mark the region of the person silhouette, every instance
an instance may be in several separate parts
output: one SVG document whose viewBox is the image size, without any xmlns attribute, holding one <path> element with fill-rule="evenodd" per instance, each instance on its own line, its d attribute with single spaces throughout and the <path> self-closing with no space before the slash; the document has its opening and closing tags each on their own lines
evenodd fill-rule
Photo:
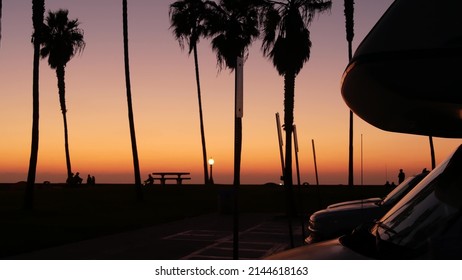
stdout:
<svg viewBox="0 0 462 280">
<path fill-rule="evenodd" d="M 79 175 L 79 172 L 77 172 L 73 178 L 73 183 L 77 184 L 81 184 L 83 180 Z"/>
<path fill-rule="evenodd" d="M 144 181 L 145 185 L 152 185 L 154 183 L 154 179 L 151 175 L 150 173 L 148 176 L 148 177 L 149 178 Z"/>
<path fill-rule="evenodd" d="M 400 184 L 404 181 L 405 177 L 405 172 L 404 174 L 403 169 L 400 169 L 398 176 L 398 184 Z"/>
</svg>

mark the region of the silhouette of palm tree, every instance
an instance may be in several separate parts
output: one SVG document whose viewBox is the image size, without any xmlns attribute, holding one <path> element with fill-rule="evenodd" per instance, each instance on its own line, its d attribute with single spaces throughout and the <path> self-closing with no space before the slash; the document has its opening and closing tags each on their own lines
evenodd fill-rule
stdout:
<svg viewBox="0 0 462 280">
<path fill-rule="evenodd" d="M 40 50 L 41 41 L 40 40 L 45 8 L 45 4 L 44 0 L 32 0 L 32 7 L 33 13 L 32 18 L 34 31 L 32 36 L 32 40 L 34 49 L 33 62 L 33 110 L 31 150 L 27 180 L 24 201 L 24 208 L 28 210 L 33 210 L 34 192 L 34 188 L 36 176 L 36 171 L 38 155 L 39 137 L 39 72 Z"/>
<path fill-rule="evenodd" d="M 262 47 L 264 55 L 270 58 L 279 74 L 284 77 L 284 126 L 286 134 L 286 143 L 284 180 L 284 184 L 287 190 L 290 238 L 291 238 L 291 245 L 293 248 L 293 239 L 290 218 L 293 213 L 293 194 L 292 161 L 292 139 L 294 119 L 294 104 L 295 78 L 309 59 L 311 46 L 310 35 L 308 28 L 316 13 L 320 13 L 329 10 L 331 6 L 331 0 L 287 0 L 283 1 L 264 1 L 268 4 L 263 6 L 263 40 Z"/>
<path fill-rule="evenodd" d="M 236 70 L 238 58 L 246 59 L 248 55 L 248 49 L 252 42 L 259 36 L 260 32 L 258 26 L 258 1 L 242 0 L 235 1 L 231 0 L 221 0 L 219 4 L 211 3 L 212 12 L 207 19 L 207 28 L 212 38 L 211 42 L 213 51 L 215 51 L 217 59 L 217 63 L 220 71 L 225 66 L 232 71 Z M 242 123 L 241 118 L 236 118 L 235 126 L 236 130 L 235 154 L 234 171 L 234 185 L 240 185 L 240 159 L 241 143 Z"/>
<path fill-rule="evenodd" d="M 137 201 L 143 201 L 143 195 L 141 177 L 139 163 L 137 148 L 134 120 L 132 101 L 131 90 L 130 73 L 129 62 L 128 39 L 128 19 L 127 4 L 127 0 L 122 0 L 123 16 L 123 33 L 124 55 L 125 74 L 126 86 L 127 100 L 129 123 L 131 140 L 135 182 L 136 194 Z"/>
<path fill-rule="evenodd" d="M 344 7 L 345 21 L 346 33 L 346 37 L 348 44 L 348 49 L 349 59 L 351 60 L 353 54 L 352 51 L 352 43 L 354 36 L 354 0 L 344 0 Z"/>
<path fill-rule="evenodd" d="M 200 38 L 206 35 L 206 29 L 204 23 L 205 17 L 207 13 L 207 1 L 197 0 L 180 0 L 171 4 L 169 12 L 171 27 L 173 30 L 173 34 L 183 50 L 186 42 L 188 46 L 188 55 L 193 51 L 194 58 L 196 78 L 197 92 L 199 107 L 200 128 L 203 159 L 204 179 L 204 183 L 207 184 L 209 180 L 207 161 L 206 141 L 205 136 L 203 117 L 199 71 L 199 67 L 197 49 L 197 43 L 199 42 Z"/>
<path fill-rule="evenodd" d="M 85 44 L 83 37 L 83 31 L 78 27 L 79 23 L 78 19 L 72 20 L 68 20 L 68 11 L 61 9 L 55 12 L 49 11 L 44 23 L 42 33 L 42 47 L 40 51 L 41 58 L 48 58 L 48 63 L 51 68 L 56 70 L 58 82 L 59 99 L 64 123 L 65 149 L 66 157 L 67 174 L 68 178 L 72 175 L 68 138 L 67 113 L 65 98 L 65 66 L 76 53 L 83 51 Z"/>
<path fill-rule="evenodd" d="M 344 3 L 345 25 L 346 27 L 346 37 L 348 44 L 348 53 L 349 61 L 351 61 L 353 53 L 352 50 L 352 43 L 354 35 L 354 0 L 345 0 Z M 352 187 L 354 183 L 353 160 L 353 113 L 350 109 L 349 114 L 349 157 L 348 180 L 348 185 Z"/>
<path fill-rule="evenodd" d="M 260 34 L 258 20 L 258 1 L 242 0 L 221 0 L 218 5 L 214 2 L 210 2 L 211 12 L 207 18 L 207 29 L 212 39 L 212 48 L 216 53 L 218 66 L 220 71 L 224 66 L 235 72 L 235 98 L 237 102 L 238 96 L 238 71 L 236 71 L 239 61 L 247 59 L 248 53 L 248 49 L 251 44 Z M 234 163 L 234 176 L 233 183 L 235 187 L 234 198 L 235 209 L 234 213 L 233 252 L 233 258 L 238 260 L 238 188 L 240 184 L 240 175 L 242 140 L 242 117 L 236 114 L 235 119 Z M 235 101 L 235 109 L 238 105 Z"/>
<path fill-rule="evenodd" d="M 2 0 L 0 0 L 0 43 L 1 41 L 1 26 L 2 12 Z"/>
</svg>

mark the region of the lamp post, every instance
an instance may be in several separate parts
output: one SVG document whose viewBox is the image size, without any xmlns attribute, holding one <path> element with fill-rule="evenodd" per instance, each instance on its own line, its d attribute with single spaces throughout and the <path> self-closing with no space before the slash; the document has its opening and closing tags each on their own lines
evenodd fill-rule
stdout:
<svg viewBox="0 0 462 280">
<path fill-rule="evenodd" d="M 213 171 L 214 159 L 212 158 L 211 157 L 208 161 L 208 162 L 210 166 L 210 175 L 209 184 L 213 185 L 214 184 L 213 177 Z"/>
</svg>

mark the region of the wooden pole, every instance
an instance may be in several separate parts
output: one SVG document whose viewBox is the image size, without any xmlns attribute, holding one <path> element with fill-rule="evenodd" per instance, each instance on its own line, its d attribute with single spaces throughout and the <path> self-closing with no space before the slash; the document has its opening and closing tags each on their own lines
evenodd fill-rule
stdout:
<svg viewBox="0 0 462 280">
<path fill-rule="evenodd" d="M 239 259 L 239 200 L 240 174 L 241 163 L 242 141 L 242 129 L 243 107 L 243 60 L 240 56 L 237 59 L 237 66 L 235 70 L 235 129 L 234 172 L 234 183 L 233 181 L 234 189 L 233 233 L 233 259 Z"/>
<path fill-rule="evenodd" d="M 316 180 L 316 184 L 319 186 L 318 172 L 317 167 L 316 153 L 315 148 L 314 139 L 312 139 L 313 156 L 314 160 L 315 174 Z"/>
<path fill-rule="evenodd" d="M 432 136 L 429 136 L 430 151 L 431 157 L 431 170 L 433 170 L 434 169 L 436 165 L 435 154 L 433 140 Z"/>
<path fill-rule="evenodd" d="M 283 144 L 282 132 L 281 127 L 279 113 L 276 113 L 276 121 L 278 137 L 279 145 L 279 150 L 281 163 L 282 173 L 281 178 L 283 181 L 285 167 L 284 164 Z"/>
<path fill-rule="evenodd" d="M 297 134 L 296 125 L 293 126 L 294 139 L 295 153 L 296 164 L 297 176 L 298 190 L 299 208 L 298 206 L 299 211 L 298 211 L 300 219 L 300 223 L 302 228 L 302 245 L 303 243 L 306 235 L 305 228 L 305 217 L 303 213 L 304 206 L 302 193 L 301 190 L 300 170 L 299 165 L 298 152 L 299 154 L 298 138 Z"/>
<path fill-rule="evenodd" d="M 293 128 L 294 137 L 295 155 L 296 163 L 297 181 L 299 187 L 301 185 L 300 178 L 300 171 L 299 167 L 298 152 L 299 152 L 298 143 L 297 134 L 296 125 L 294 125 Z"/>
</svg>

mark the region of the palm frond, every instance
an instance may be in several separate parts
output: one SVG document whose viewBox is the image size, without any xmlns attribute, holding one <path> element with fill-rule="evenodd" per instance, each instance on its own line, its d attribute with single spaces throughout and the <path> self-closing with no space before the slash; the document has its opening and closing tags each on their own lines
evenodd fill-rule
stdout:
<svg viewBox="0 0 462 280">
<path fill-rule="evenodd" d="M 276 39 L 277 29 L 278 26 L 280 25 L 281 17 L 277 10 L 275 10 L 271 5 L 264 13 L 264 15 L 262 20 L 263 22 L 263 42 L 262 47 L 264 55 L 267 55 L 272 47 L 273 47 Z"/>
<path fill-rule="evenodd" d="M 264 55 L 271 59 L 279 74 L 283 75 L 289 71 L 298 74 L 304 64 L 309 60 L 311 47 L 310 34 L 308 28 L 315 14 L 324 12 L 331 9 L 331 0 L 297 0 L 275 1 L 266 0 L 267 5 L 264 9 L 263 18 L 263 37 L 262 48 Z"/>
<path fill-rule="evenodd" d="M 83 30 L 79 28 L 79 23 L 78 19 L 68 20 L 68 10 L 59 10 L 55 12 L 49 11 L 42 28 L 41 41 L 42 47 L 40 53 L 42 58 L 48 57 L 48 62 L 51 68 L 55 69 L 59 66 L 65 66 L 75 54 L 80 53 L 85 49 L 84 33 Z"/>
<path fill-rule="evenodd" d="M 202 0 L 180 0 L 171 4 L 169 9 L 170 27 L 176 40 L 178 41 L 181 49 L 185 49 L 185 45 L 188 45 L 188 53 L 191 53 L 195 45 L 199 42 L 200 38 L 206 35 L 207 30 L 204 26 L 204 19 L 207 15 L 206 3 Z"/>
<path fill-rule="evenodd" d="M 352 0 L 345 0 L 344 3 L 345 25 L 346 23 L 346 38 L 348 42 L 352 42 L 354 35 L 354 1 Z"/>
<path fill-rule="evenodd" d="M 225 66 L 233 71 L 237 65 L 236 61 L 238 57 L 243 57 L 245 60 L 248 56 L 248 51 L 249 47 L 252 43 L 260 34 L 259 25 L 258 1 L 242 0 L 222 0 L 218 3 L 210 3 L 210 13 L 206 20 L 209 32 L 209 36 L 212 37 L 212 49 L 216 52 L 218 66 L 220 71 Z"/>
</svg>

